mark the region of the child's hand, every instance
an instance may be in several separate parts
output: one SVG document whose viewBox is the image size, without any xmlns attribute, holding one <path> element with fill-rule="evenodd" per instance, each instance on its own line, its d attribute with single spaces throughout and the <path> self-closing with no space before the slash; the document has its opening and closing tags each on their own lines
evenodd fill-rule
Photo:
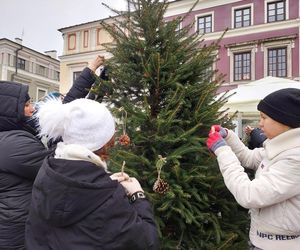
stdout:
<svg viewBox="0 0 300 250">
<path fill-rule="evenodd" d="M 222 127 L 219 125 L 212 125 L 210 132 L 219 132 L 222 137 L 225 138 L 227 137 L 228 133 L 227 129 Z"/>
<path fill-rule="evenodd" d="M 214 127 L 217 125 L 213 125 L 211 129 L 208 136 L 207 143 L 206 143 L 209 150 L 213 152 L 215 152 L 216 149 L 222 146 L 226 146 L 227 145 L 220 132 L 219 132 L 221 127 Z"/>
</svg>

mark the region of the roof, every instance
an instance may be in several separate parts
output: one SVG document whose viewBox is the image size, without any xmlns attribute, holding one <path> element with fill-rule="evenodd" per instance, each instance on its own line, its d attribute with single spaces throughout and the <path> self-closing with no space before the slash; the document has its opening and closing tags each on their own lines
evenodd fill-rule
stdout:
<svg viewBox="0 0 300 250">
<path fill-rule="evenodd" d="M 257 112 L 256 107 L 259 101 L 269 94 L 280 89 L 289 88 L 296 88 L 300 89 L 300 82 L 284 78 L 280 78 L 269 76 L 266 77 L 249 83 L 248 84 L 240 85 L 238 87 L 227 92 L 227 96 L 232 95 L 224 105 L 222 109 L 229 109 L 228 112 Z M 225 93 L 221 93 L 218 97 L 220 97 Z"/>
<path fill-rule="evenodd" d="M 110 19 L 110 18 L 114 18 L 118 16 L 118 15 L 114 16 L 110 16 L 105 18 L 92 21 L 87 22 L 74 25 L 65 27 L 58 29 L 59 32 L 63 32 L 63 30 L 72 28 L 80 26 L 89 24 L 97 22 L 99 22 Z"/>
<path fill-rule="evenodd" d="M 50 58 L 48 59 L 54 60 L 58 62 L 60 62 L 59 60 L 43 53 L 30 48 L 16 42 L 6 38 L 0 38 L 0 42 L 3 42 L 1 41 L 5 42 L 12 43 L 17 46 L 20 47 L 25 48 L 35 53 L 37 53 L 42 56 L 45 57 Z"/>
</svg>

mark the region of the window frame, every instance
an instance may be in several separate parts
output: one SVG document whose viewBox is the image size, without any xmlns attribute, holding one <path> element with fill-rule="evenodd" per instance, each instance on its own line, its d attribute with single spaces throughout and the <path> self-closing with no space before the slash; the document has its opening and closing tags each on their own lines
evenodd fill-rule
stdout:
<svg viewBox="0 0 300 250">
<path fill-rule="evenodd" d="M 265 0 L 264 12 L 265 14 L 265 23 L 271 23 L 280 22 L 284 21 L 289 20 L 289 0 Z M 268 8 L 269 4 L 276 3 L 280 3 L 278 2 L 283 2 L 284 4 L 285 11 L 284 16 L 285 14 L 285 19 L 283 20 L 278 20 L 280 21 L 277 20 L 269 22 L 268 20 L 269 20 L 268 12 Z"/>
<path fill-rule="evenodd" d="M 286 47 L 282 47 L 268 48 L 267 51 L 268 55 L 267 56 L 268 60 L 267 65 L 268 69 L 267 70 L 267 74 L 268 76 L 279 77 L 287 77 L 287 47 L 285 46 Z M 271 65 L 275 65 L 276 69 L 275 71 L 275 75 L 271 74 L 270 73 L 270 67 Z M 283 65 L 284 65 L 284 69 L 285 75 L 279 75 L 282 70 L 282 68 L 278 66 Z M 283 50 L 284 48 L 285 52 L 284 56 L 279 56 L 279 50 Z M 276 52 L 276 57 L 271 57 L 270 54 L 271 50 L 272 51 Z M 271 64 L 269 60 L 273 58 L 275 58 L 276 62 Z M 284 57 L 284 62 L 281 62 L 281 64 L 279 59 Z M 272 72 L 274 71 L 273 69 Z"/>
<path fill-rule="evenodd" d="M 177 26 L 175 30 L 175 32 L 180 32 L 182 30 L 183 26 L 182 21 L 180 21 Z"/>
<path fill-rule="evenodd" d="M 45 66 L 40 64 L 36 64 L 36 74 L 44 77 L 48 76 L 46 75 L 47 69 L 46 71 L 47 67 Z"/>
<path fill-rule="evenodd" d="M 195 32 L 196 32 L 200 35 L 212 33 L 214 32 L 214 12 L 205 12 L 207 13 L 202 13 L 198 15 L 195 15 Z M 200 33 L 199 30 L 199 19 L 202 18 L 208 17 L 209 15 L 211 18 L 211 31 L 209 32 Z"/>
<path fill-rule="evenodd" d="M 53 75 L 53 79 L 57 81 L 60 81 L 60 71 L 54 70 Z"/>
<path fill-rule="evenodd" d="M 251 65 L 251 50 L 247 50 L 249 51 L 235 52 L 233 54 L 233 80 L 234 82 L 243 81 L 250 81 L 251 79 L 251 70 L 252 72 Z M 241 70 L 241 74 L 240 72 L 241 78 L 242 79 L 236 79 L 236 75 L 237 75 L 236 71 L 237 69 L 236 65 L 236 61 L 235 59 L 237 55 L 238 55 L 242 56 L 241 65 L 241 67 L 239 67 Z M 244 65 L 245 61 L 243 57 L 246 55 L 249 56 L 249 72 L 244 72 L 244 71 L 247 66 Z M 247 74 L 250 76 L 247 78 L 242 77 L 246 74 Z"/>
<path fill-rule="evenodd" d="M 48 93 L 48 89 L 40 87 L 37 87 L 36 90 L 36 98 L 35 99 L 37 102 L 40 101 L 40 100 L 42 97 L 39 98 L 39 91 L 43 91 L 45 93 L 43 97 L 47 95 Z"/>
<path fill-rule="evenodd" d="M 248 4 L 242 5 L 232 7 L 231 16 L 231 25 L 232 29 L 236 29 L 249 27 L 254 25 L 254 4 L 252 3 Z M 243 9 L 247 9 L 245 8 L 250 8 L 250 25 L 248 26 L 244 26 L 237 28 L 235 26 L 235 11 L 238 10 Z"/>
<path fill-rule="evenodd" d="M 17 68 L 23 70 L 27 69 L 26 68 L 26 60 L 22 58 L 18 57 L 17 60 Z"/>
<path fill-rule="evenodd" d="M 246 82 L 244 83 L 251 81 L 255 79 L 256 65 L 255 57 L 257 50 L 257 44 L 248 44 L 250 45 L 238 46 L 234 46 L 227 48 L 227 55 L 229 56 L 230 66 L 230 72 L 229 77 L 230 83 L 239 83 Z M 243 53 L 247 53 L 245 52 L 250 52 L 250 79 L 248 80 L 239 80 L 235 81 L 234 74 L 234 55 L 236 54 Z"/>
<path fill-rule="evenodd" d="M 285 47 L 287 48 L 286 55 L 286 60 L 287 74 L 286 78 L 291 78 L 292 76 L 292 49 L 295 48 L 295 43 L 294 39 L 287 39 L 285 40 L 276 41 L 270 42 L 266 42 L 261 45 L 261 51 L 263 52 L 264 56 L 264 77 L 268 76 L 268 49 L 273 48 L 281 48 Z"/>
</svg>

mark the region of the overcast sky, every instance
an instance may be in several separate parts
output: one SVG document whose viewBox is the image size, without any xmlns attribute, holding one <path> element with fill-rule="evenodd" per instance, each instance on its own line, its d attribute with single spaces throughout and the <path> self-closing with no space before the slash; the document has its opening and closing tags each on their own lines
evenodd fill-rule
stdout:
<svg viewBox="0 0 300 250">
<path fill-rule="evenodd" d="M 57 29 L 104 18 L 115 14 L 101 4 L 105 3 L 118 10 L 126 8 L 126 0 L 0 0 L 1 17 L 0 32 L 0 38 L 7 38 L 14 41 L 16 37 L 22 38 L 24 46 L 31 48 L 40 52 L 51 50 L 58 50 L 58 56 L 62 54 L 63 40 L 61 34 Z"/>
</svg>

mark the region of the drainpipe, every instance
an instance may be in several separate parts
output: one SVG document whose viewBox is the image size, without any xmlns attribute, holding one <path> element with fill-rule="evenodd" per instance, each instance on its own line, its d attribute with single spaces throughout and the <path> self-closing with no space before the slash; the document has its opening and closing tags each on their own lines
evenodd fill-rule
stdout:
<svg viewBox="0 0 300 250">
<path fill-rule="evenodd" d="M 15 73 L 13 73 L 11 77 L 12 81 L 14 81 L 14 79 L 18 72 L 18 55 L 19 51 L 23 49 L 23 47 L 21 44 L 20 48 L 18 48 L 15 52 Z"/>
</svg>

